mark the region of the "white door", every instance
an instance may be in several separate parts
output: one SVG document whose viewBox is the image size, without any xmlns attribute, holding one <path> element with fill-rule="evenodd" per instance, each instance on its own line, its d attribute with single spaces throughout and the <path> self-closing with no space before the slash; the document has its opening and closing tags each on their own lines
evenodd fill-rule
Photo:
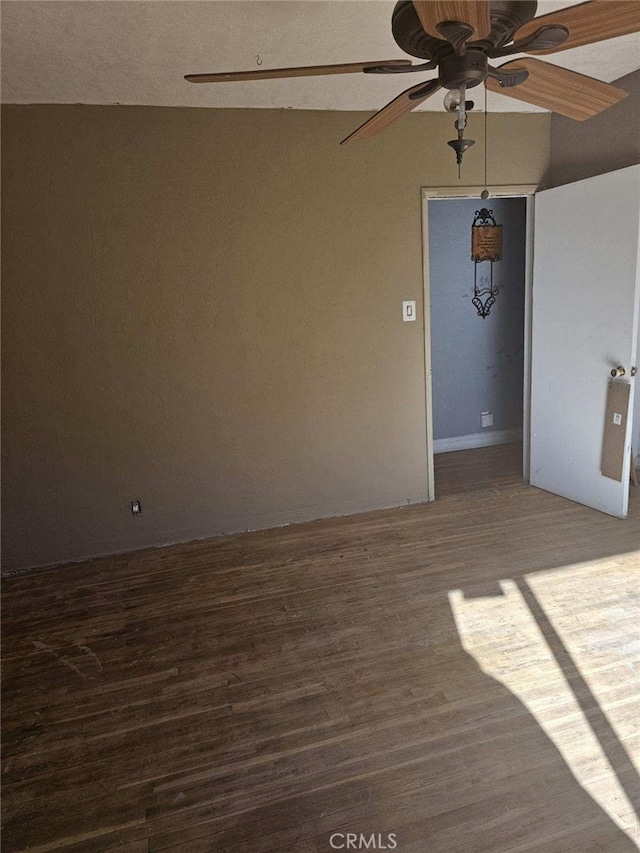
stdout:
<svg viewBox="0 0 640 853">
<path fill-rule="evenodd" d="M 532 325 L 531 398 L 531 484 L 615 516 L 626 517 L 628 507 L 631 430 L 634 379 L 629 375 L 636 362 L 639 296 L 640 166 L 634 166 L 536 194 Z M 627 375 L 620 381 L 631 382 L 622 482 L 604 476 L 600 473 L 608 387 L 612 368 L 623 365 Z"/>
</svg>

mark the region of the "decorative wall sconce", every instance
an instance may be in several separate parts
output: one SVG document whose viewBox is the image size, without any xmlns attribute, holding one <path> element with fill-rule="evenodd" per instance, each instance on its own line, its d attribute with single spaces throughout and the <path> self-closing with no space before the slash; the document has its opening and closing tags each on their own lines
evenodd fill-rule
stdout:
<svg viewBox="0 0 640 853">
<path fill-rule="evenodd" d="M 498 288 L 493 283 L 493 263 L 502 259 L 502 226 L 496 223 L 492 210 L 483 208 L 475 212 L 472 228 L 472 252 L 471 256 L 474 263 L 474 297 L 471 302 L 477 310 L 478 315 L 484 319 L 488 316 L 499 292 Z M 483 262 L 490 262 L 490 271 L 488 279 L 481 277 L 478 284 L 478 265 Z"/>
</svg>

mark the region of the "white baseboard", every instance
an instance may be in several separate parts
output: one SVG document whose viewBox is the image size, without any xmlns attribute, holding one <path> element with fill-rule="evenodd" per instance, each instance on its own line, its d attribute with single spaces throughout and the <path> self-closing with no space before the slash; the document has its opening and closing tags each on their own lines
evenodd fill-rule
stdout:
<svg viewBox="0 0 640 853">
<path fill-rule="evenodd" d="M 511 430 L 498 430 L 490 431 L 474 434 L 434 440 L 434 454 L 510 443 L 522 441 L 523 432 L 521 428 Z"/>
</svg>

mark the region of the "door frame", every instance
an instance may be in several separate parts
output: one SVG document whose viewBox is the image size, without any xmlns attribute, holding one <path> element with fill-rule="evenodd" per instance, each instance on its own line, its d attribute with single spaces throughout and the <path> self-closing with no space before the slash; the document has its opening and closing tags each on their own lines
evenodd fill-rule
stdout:
<svg viewBox="0 0 640 853">
<path fill-rule="evenodd" d="M 430 293 L 428 206 L 430 200 L 445 199 L 476 198 L 480 200 L 480 193 L 485 189 L 484 185 L 421 187 L 422 201 L 423 310 L 425 385 L 426 449 L 427 453 L 427 500 L 435 501 L 432 374 L 431 351 L 431 316 Z M 531 340 L 532 336 L 531 319 L 533 268 L 533 248 L 534 194 L 540 187 L 536 185 L 490 185 L 486 187 L 493 198 L 526 197 L 525 272 L 524 360 L 523 415 L 523 478 L 528 481 L 530 469 L 530 412 L 531 390 Z"/>
</svg>

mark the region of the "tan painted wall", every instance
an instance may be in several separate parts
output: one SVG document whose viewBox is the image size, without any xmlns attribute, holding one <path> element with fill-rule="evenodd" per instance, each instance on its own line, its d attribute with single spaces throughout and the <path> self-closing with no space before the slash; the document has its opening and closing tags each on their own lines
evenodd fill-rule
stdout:
<svg viewBox="0 0 640 853">
<path fill-rule="evenodd" d="M 10 107 L 3 109 L 4 282 L 4 568 L 8 570 L 305 519 L 426 499 L 425 406 L 422 324 L 401 322 L 401 300 L 422 300 L 420 186 L 457 183 L 451 149 L 452 117 L 444 114 L 411 115 L 375 142 L 342 150 L 337 143 L 365 117 L 354 113 L 59 106 Z M 548 116 L 505 116 L 491 118 L 490 180 L 503 184 L 537 183 L 548 167 Z M 463 178 L 470 184 L 482 182 L 481 142 L 467 154 Z M 129 503 L 140 498 L 144 515 L 133 518 Z M 469 129 L 481 140 L 481 116 L 474 116 Z"/>
</svg>

